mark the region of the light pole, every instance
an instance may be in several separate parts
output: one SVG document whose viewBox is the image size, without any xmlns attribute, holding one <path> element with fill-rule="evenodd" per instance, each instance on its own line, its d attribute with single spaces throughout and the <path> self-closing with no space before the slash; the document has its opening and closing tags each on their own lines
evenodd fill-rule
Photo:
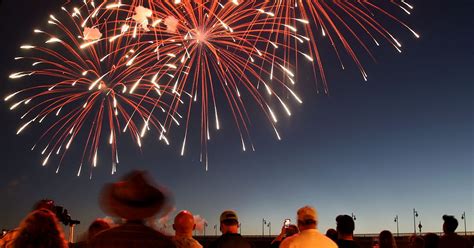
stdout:
<svg viewBox="0 0 474 248">
<path fill-rule="evenodd" d="M 268 222 L 267 226 L 269 229 L 269 236 L 271 236 L 271 222 Z"/>
<path fill-rule="evenodd" d="M 215 236 L 217 236 L 217 224 L 215 224 L 214 227 L 215 232 Z"/>
<path fill-rule="evenodd" d="M 204 227 L 203 232 L 204 230 L 203 235 L 206 236 L 206 228 L 208 225 L 208 223 L 206 222 L 204 222 Z"/>
<path fill-rule="evenodd" d="M 243 233 L 242 232 L 242 229 L 241 231 L 242 227 L 242 223 L 239 223 L 239 234 Z"/>
<path fill-rule="evenodd" d="M 416 237 L 417 232 L 416 231 L 416 218 L 419 216 L 418 213 L 414 207 L 413 212 L 414 228 L 414 233 Z"/>
<path fill-rule="evenodd" d="M 420 220 L 418 227 L 420 232 L 420 237 L 422 233 L 422 227 L 423 227 L 421 222 Z"/>
<path fill-rule="evenodd" d="M 399 235 L 399 218 L 397 214 L 394 219 L 394 222 L 396 222 L 397 230 L 397 238 Z"/>
<path fill-rule="evenodd" d="M 356 221 L 356 217 L 353 212 L 352 214 L 351 212 L 351 216 L 354 221 Z"/>
<path fill-rule="evenodd" d="M 464 222 L 465 236 L 467 236 L 467 229 L 466 218 L 466 214 L 464 211 L 461 217 L 461 220 L 462 218 Z"/>
<path fill-rule="evenodd" d="M 264 228 L 266 223 L 267 223 L 265 219 L 263 217 L 262 222 L 262 236 L 264 236 Z"/>
</svg>

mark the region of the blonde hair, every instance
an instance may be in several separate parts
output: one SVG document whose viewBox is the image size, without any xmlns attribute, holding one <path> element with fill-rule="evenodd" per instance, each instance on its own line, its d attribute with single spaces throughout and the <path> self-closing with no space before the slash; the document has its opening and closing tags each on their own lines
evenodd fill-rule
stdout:
<svg viewBox="0 0 474 248">
<path fill-rule="evenodd" d="M 67 248 L 68 246 L 67 242 L 64 237 L 64 234 L 54 213 L 47 209 L 42 209 L 31 212 L 21 223 L 19 229 L 19 233 L 13 244 L 13 247 L 24 248 Z"/>
</svg>

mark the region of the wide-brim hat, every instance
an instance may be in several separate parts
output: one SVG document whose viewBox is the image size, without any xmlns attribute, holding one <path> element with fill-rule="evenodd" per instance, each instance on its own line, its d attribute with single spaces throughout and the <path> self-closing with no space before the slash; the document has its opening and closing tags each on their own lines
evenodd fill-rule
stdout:
<svg viewBox="0 0 474 248">
<path fill-rule="evenodd" d="M 168 203 L 170 197 L 165 189 L 154 184 L 146 172 L 142 171 L 133 171 L 122 178 L 122 181 L 117 182 L 105 185 L 102 190 L 100 200 L 100 204 L 103 210 L 109 215 L 121 217 L 128 220 L 140 220 L 157 215 L 160 210 Z"/>
</svg>

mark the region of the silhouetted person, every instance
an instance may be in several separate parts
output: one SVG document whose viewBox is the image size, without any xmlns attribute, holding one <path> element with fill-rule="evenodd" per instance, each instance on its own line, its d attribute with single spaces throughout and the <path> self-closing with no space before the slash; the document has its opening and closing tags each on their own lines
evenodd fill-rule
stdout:
<svg viewBox="0 0 474 248">
<path fill-rule="evenodd" d="M 411 235 L 410 241 L 409 248 L 424 248 L 425 244 L 424 239 L 420 236 L 413 235 L 412 237 Z"/>
<path fill-rule="evenodd" d="M 121 217 L 127 221 L 123 224 L 101 232 L 94 236 L 90 243 L 90 247 L 97 248 L 141 248 L 154 247 L 159 248 L 163 247 L 170 248 L 174 248 L 175 246 L 171 239 L 163 234 L 145 225 L 146 219 L 153 217 L 162 209 L 168 199 L 168 197 L 164 190 L 153 184 L 145 172 L 139 171 L 133 171 L 124 177 L 123 180 L 112 184 L 105 185 L 102 191 L 100 200 L 101 206 L 105 212 L 113 216 Z"/>
<path fill-rule="evenodd" d="M 18 227 L 6 233 L 0 240 L 0 247 L 11 247 L 14 241 L 17 237 L 18 235 L 19 227 Z M 53 212 L 54 214 L 55 210 L 55 205 L 53 200 L 48 199 L 44 199 L 37 202 L 33 205 L 32 212 L 36 210 L 43 209 L 47 209 Z"/>
<path fill-rule="evenodd" d="M 378 238 L 379 242 L 379 248 L 397 248 L 397 245 L 393 236 L 391 232 L 387 230 L 385 230 L 380 233 Z"/>
<path fill-rule="evenodd" d="M 221 214 L 220 219 L 220 230 L 222 234 L 218 239 L 211 243 L 210 248 L 254 248 L 253 244 L 248 241 L 241 236 L 238 232 L 238 223 L 239 225 L 238 217 L 236 212 L 232 210 L 226 210 Z"/>
<path fill-rule="evenodd" d="M 439 242 L 439 236 L 437 234 L 433 233 L 428 233 L 424 235 L 425 247 L 426 248 L 438 248 Z"/>
<path fill-rule="evenodd" d="M 444 235 L 440 237 L 439 244 L 439 248 L 472 248 L 472 243 L 467 239 L 455 233 L 455 231 L 458 226 L 458 222 L 456 218 L 454 216 L 444 215 L 443 218 L 444 221 L 443 228 Z"/>
<path fill-rule="evenodd" d="M 283 240 L 296 234 L 299 233 L 299 230 L 297 226 L 293 224 L 289 225 L 288 226 L 288 227 L 283 226 L 279 235 L 273 240 L 271 244 L 271 248 L 278 248 Z"/>
<path fill-rule="evenodd" d="M 309 206 L 305 206 L 297 211 L 297 220 L 298 226 L 300 233 L 284 239 L 280 246 L 282 248 L 299 248 L 314 247 L 333 248 L 337 248 L 337 244 L 323 234 L 319 232 L 317 228 L 318 220 L 317 212 L 314 208 Z"/>
<path fill-rule="evenodd" d="M 64 237 L 62 229 L 59 225 L 59 222 L 54 213 L 47 209 L 43 208 L 32 212 L 22 221 L 19 228 L 18 235 L 14 241 L 12 247 L 19 248 L 67 248 L 68 246 L 67 242 Z"/>
<path fill-rule="evenodd" d="M 106 230 L 110 229 L 111 227 L 110 223 L 102 219 L 95 219 L 91 224 L 88 229 L 88 240 L 90 240 L 94 237 L 99 233 Z"/>
<path fill-rule="evenodd" d="M 336 229 L 338 233 L 338 239 L 337 243 L 339 247 L 340 248 L 357 248 L 360 246 L 354 241 L 353 237 L 353 233 L 355 229 L 355 225 L 354 221 L 352 217 L 348 215 L 340 215 L 336 217 L 337 228 Z"/>
<path fill-rule="evenodd" d="M 111 227 L 110 223 L 101 218 L 94 220 L 90 225 L 87 232 L 86 236 L 83 237 L 81 241 L 69 244 L 69 248 L 85 248 L 89 246 L 89 244 L 93 237 L 94 237 L 99 233 L 106 230 L 111 228 Z"/>
<path fill-rule="evenodd" d="M 173 228 L 175 231 L 175 235 L 173 240 L 177 248 L 202 248 L 202 245 L 192 237 L 192 233 L 196 226 L 195 224 L 194 217 L 191 212 L 185 210 L 180 212 L 176 216 L 174 220 Z"/>
<path fill-rule="evenodd" d="M 328 229 L 326 232 L 326 236 L 330 238 L 332 240 L 337 243 L 338 238 L 338 234 L 336 230 L 332 228 Z"/>
</svg>

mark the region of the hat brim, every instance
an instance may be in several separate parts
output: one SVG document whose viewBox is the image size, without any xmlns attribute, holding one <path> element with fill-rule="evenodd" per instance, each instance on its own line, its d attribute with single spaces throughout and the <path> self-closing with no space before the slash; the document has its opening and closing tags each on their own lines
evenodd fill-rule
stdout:
<svg viewBox="0 0 474 248">
<path fill-rule="evenodd" d="M 142 206 L 131 206 L 116 198 L 113 193 L 114 191 L 114 184 L 106 184 L 101 193 L 100 201 L 100 205 L 104 212 L 113 216 L 117 216 L 129 220 L 138 220 L 145 219 L 151 217 L 155 215 L 162 209 L 166 202 L 166 198 L 162 192 L 159 193 L 163 195 L 162 200 L 157 201 L 153 203 Z"/>
</svg>

